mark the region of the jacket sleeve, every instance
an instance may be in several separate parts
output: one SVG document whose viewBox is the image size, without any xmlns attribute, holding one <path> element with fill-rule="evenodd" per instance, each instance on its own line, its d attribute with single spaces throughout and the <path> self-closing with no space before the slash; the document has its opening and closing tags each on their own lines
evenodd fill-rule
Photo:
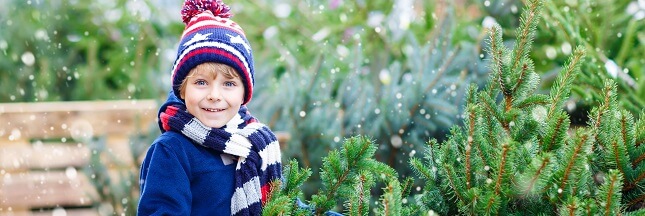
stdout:
<svg viewBox="0 0 645 216">
<path fill-rule="evenodd" d="M 185 154 L 178 153 L 170 146 L 156 141 L 149 149 L 141 168 L 140 181 L 141 194 L 138 206 L 137 215 L 190 215 L 192 198 L 190 185 L 189 168 L 189 164 L 188 159 Z"/>
</svg>

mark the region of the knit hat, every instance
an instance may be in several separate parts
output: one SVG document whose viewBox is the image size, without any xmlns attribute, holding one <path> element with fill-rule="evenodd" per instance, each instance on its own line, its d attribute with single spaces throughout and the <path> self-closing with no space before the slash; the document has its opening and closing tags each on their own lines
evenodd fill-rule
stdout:
<svg viewBox="0 0 645 216">
<path fill-rule="evenodd" d="M 173 91 L 177 98 L 181 98 L 179 91 L 180 85 L 192 69 L 201 63 L 211 62 L 224 64 L 229 66 L 236 70 L 242 80 L 245 90 L 245 94 L 242 105 L 246 104 L 251 100 L 252 96 L 254 81 L 254 73 L 252 51 L 250 46 L 241 27 L 231 20 L 230 8 L 220 0 L 186 0 L 181 11 L 183 21 L 186 25 L 182 35 L 178 49 L 177 57 L 173 65 L 172 72 L 172 85 Z"/>
</svg>

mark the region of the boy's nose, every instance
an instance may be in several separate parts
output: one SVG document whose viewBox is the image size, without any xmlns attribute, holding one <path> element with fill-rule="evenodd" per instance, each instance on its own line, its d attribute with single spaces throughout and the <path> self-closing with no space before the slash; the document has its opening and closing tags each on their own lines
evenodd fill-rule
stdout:
<svg viewBox="0 0 645 216">
<path fill-rule="evenodd" d="M 208 96 L 208 100 L 215 101 L 220 101 L 221 99 L 221 92 L 218 88 L 214 87 L 215 88 L 212 88 L 209 95 Z"/>
</svg>

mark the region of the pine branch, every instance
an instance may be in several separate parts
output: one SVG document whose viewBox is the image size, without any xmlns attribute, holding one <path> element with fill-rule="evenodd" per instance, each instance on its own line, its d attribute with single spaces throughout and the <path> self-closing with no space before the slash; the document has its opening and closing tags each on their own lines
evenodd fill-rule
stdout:
<svg viewBox="0 0 645 216">
<path fill-rule="evenodd" d="M 634 124 L 632 116 L 627 112 L 625 110 L 621 110 L 620 113 L 620 117 L 619 121 L 621 130 L 620 133 L 622 141 L 627 147 L 629 147 L 633 146 L 633 137 L 634 139 L 633 132 L 633 128 Z M 629 152 L 629 153 L 633 152 L 633 148 Z"/>
<path fill-rule="evenodd" d="M 642 143 L 643 145 L 645 142 L 645 118 L 640 118 L 637 122 L 635 127 L 636 129 L 635 130 L 638 134 L 635 135 L 635 147 L 640 148 Z M 645 116 L 645 109 L 643 110 L 642 110 L 640 115 L 638 116 Z"/>
<path fill-rule="evenodd" d="M 367 215 L 369 212 L 370 188 L 373 186 L 374 182 L 372 175 L 368 172 L 365 171 L 356 176 L 356 182 L 355 184 L 357 193 L 353 194 L 346 206 L 350 215 L 354 216 L 357 215 Z"/>
<path fill-rule="evenodd" d="M 615 168 L 616 168 L 624 175 L 626 174 L 624 169 L 626 164 L 624 156 L 627 156 L 625 150 L 626 149 L 620 148 L 623 146 L 619 146 L 619 145 L 618 141 L 614 140 L 615 141 L 612 141 L 611 149 L 609 149 L 610 156 L 613 156 L 612 160 L 615 160 L 611 162 L 615 163 Z"/>
<path fill-rule="evenodd" d="M 609 180 L 601 187 L 600 192 L 602 194 L 603 200 L 599 200 L 599 202 L 604 203 L 604 215 L 608 216 L 611 215 L 615 215 L 619 214 L 620 206 L 620 202 L 622 182 L 622 175 L 615 170 L 610 170 L 609 175 Z"/>
<path fill-rule="evenodd" d="M 293 200 L 286 196 L 280 196 L 280 197 L 272 199 L 271 202 L 264 206 L 262 210 L 262 215 L 264 216 L 285 215 L 291 215 L 289 214 L 292 210 L 292 208 L 294 204 Z"/>
<path fill-rule="evenodd" d="M 535 171 L 531 178 L 528 182 L 529 182 L 525 187 L 525 188 L 522 192 L 522 196 L 526 198 L 530 195 L 530 194 L 534 189 L 538 181 L 542 175 L 540 175 L 544 173 L 549 171 L 545 170 L 547 169 L 547 167 L 551 161 L 551 155 L 547 154 L 542 157 L 539 161 L 540 161 L 539 166 Z"/>
<path fill-rule="evenodd" d="M 549 99 L 547 95 L 539 94 L 535 94 L 530 96 L 529 96 L 523 100 L 516 102 L 513 106 L 519 109 L 524 109 L 532 106 L 545 105 L 550 104 Z"/>
<path fill-rule="evenodd" d="M 457 185 L 459 184 L 456 184 L 455 179 L 456 177 L 452 169 L 452 166 L 449 165 L 444 163 L 443 166 L 445 170 L 447 175 L 446 178 L 447 178 L 449 183 L 449 187 L 453 189 L 452 191 L 449 191 L 456 196 L 457 200 L 461 202 L 466 203 L 463 197 L 459 192 L 462 189 L 457 188 Z"/>
<path fill-rule="evenodd" d="M 630 207 L 640 203 L 644 201 L 645 201 L 645 194 L 642 194 L 633 199 L 629 202 L 628 202 L 627 206 Z"/>
<path fill-rule="evenodd" d="M 645 160 L 645 145 L 641 145 L 645 142 L 645 119 L 642 118 L 638 120 L 633 128 L 634 132 L 634 140 L 633 145 L 634 161 L 632 161 L 632 167 L 635 168 L 644 160 Z M 641 114 L 640 116 L 645 116 L 645 115 Z M 644 109 L 642 113 L 645 113 Z"/>
<path fill-rule="evenodd" d="M 465 148 L 465 165 L 466 171 L 465 169 L 466 179 L 466 185 L 467 189 L 471 189 L 471 159 L 470 159 L 473 146 L 474 135 L 475 131 L 475 116 L 476 118 L 474 107 L 470 107 L 469 109 L 468 118 L 468 133 L 467 144 Z"/>
<path fill-rule="evenodd" d="M 573 216 L 580 215 L 580 207 L 579 200 L 575 197 L 571 197 L 566 203 L 562 203 L 564 204 L 559 213 L 559 215 L 566 215 Z"/>
<path fill-rule="evenodd" d="M 528 54 L 531 49 L 531 45 L 533 40 L 537 25 L 539 21 L 542 2 L 538 0 L 530 0 L 525 10 L 526 12 L 528 8 L 528 12 L 522 13 L 520 20 L 521 24 L 518 30 L 519 33 L 517 38 L 517 42 L 514 48 L 515 53 L 514 55 L 514 59 L 512 64 L 511 71 L 515 71 L 522 60 L 523 59 L 528 57 Z"/>
<path fill-rule="evenodd" d="M 571 84 L 575 78 L 580 65 L 581 61 L 585 54 L 584 48 L 578 46 L 575 50 L 573 55 L 569 58 L 568 63 L 562 70 L 558 76 L 551 90 L 550 95 L 552 100 L 552 104 L 547 113 L 548 118 L 552 117 L 553 113 L 558 109 L 561 109 L 564 99 L 569 97 L 571 87 Z"/>
<path fill-rule="evenodd" d="M 486 206 L 485 210 L 484 210 L 487 215 L 491 215 L 494 214 L 493 211 L 495 206 L 496 208 L 499 203 L 499 197 L 495 196 L 490 196 Z"/>
<path fill-rule="evenodd" d="M 285 168 L 283 172 L 286 180 L 286 184 L 284 188 L 284 192 L 294 198 L 298 195 L 299 191 L 299 187 L 303 185 L 306 180 L 311 176 L 312 172 L 310 168 L 304 168 L 300 169 L 298 163 L 296 159 L 292 159 L 289 163 Z"/>
<path fill-rule="evenodd" d="M 574 151 L 569 154 L 567 154 L 568 158 L 568 162 L 565 167 L 566 167 L 563 174 L 559 189 L 563 190 L 564 192 L 564 189 L 567 183 L 568 179 L 572 172 L 576 162 L 579 162 L 577 161 L 581 156 L 583 147 L 588 140 L 589 138 L 587 133 L 582 133 L 576 138 L 578 138 L 574 143 L 575 145 L 573 150 Z M 562 198 L 563 193 L 559 193 L 559 197 Z"/>
<path fill-rule="evenodd" d="M 625 186 L 624 190 L 629 190 L 633 189 L 638 186 L 638 183 L 644 180 L 645 180 L 645 172 L 643 172 L 632 181 L 627 182 L 626 186 Z"/>
<path fill-rule="evenodd" d="M 423 179 L 432 180 L 434 180 L 434 176 L 431 171 L 431 170 L 426 167 L 420 159 L 412 157 L 409 162 L 411 167 L 412 168 L 416 175 Z"/>
<path fill-rule="evenodd" d="M 489 97 L 495 97 L 492 94 L 492 89 L 495 89 L 496 85 L 500 85 L 501 92 L 507 92 L 504 84 L 502 79 L 504 67 L 504 63 L 503 59 L 505 52 L 505 48 L 503 44 L 502 37 L 502 28 L 498 25 L 494 25 L 490 30 L 489 46 L 490 48 L 488 52 L 492 59 L 490 65 L 491 69 L 491 73 L 493 81 L 489 82 L 490 86 L 491 92 L 489 92 Z"/>
<path fill-rule="evenodd" d="M 502 145 L 502 151 L 500 164 L 498 168 L 500 168 L 499 169 L 496 181 L 494 194 L 497 195 L 499 195 L 500 189 L 501 189 L 502 181 L 506 166 L 509 147 L 508 143 Z"/>
<path fill-rule="evenodd" d="M 557 148 L 561 145 L 556 145 L 559 141 L 563 141 L 567 135 L 567 131 L 569 127 L 570 121 L 567 115 L 561 112 L 557 112 L 554 117 L 555 118 L 550 118 L 547 127 L 547 132 L 544 137 L 544 138 L 539 141 L 545 143 L 541 145 L 542 151 L 547 152 Z"/>
<path fill-rule="evenodd" d="M 326 167 L 330 168 L 334 173 L 340 173 L 335 180 L 329 179 L 329 182 L 334 182 L 327 190 L 326 197 L 335 197 L 336 194 L 341 186 L 349 176 L 352 170 L 351 167 L 356 167 L 362 160 L 358 159 L 369 155 L 368 157 L 372 155 L 374 150 L 369 147 L 371 147 L 370 142 L 365 140 L 359 141 L 360 137 L 355 139 L 351 139 L 347 141 L 348 145 L 343 147 L 341 151 L 345 157 L 345 161 L 346 165 L 340 165 L 344 162 L 339 161 L 340 157 L 337 159 L 333 159 L 336 157 L 332 157 L 332 152 L 330 152 L 330 156 L 328 157 L 330 162 L 328 166 L 323 165 L 323 169 Z M 351 144 L 357 145 L 355 142 L 364 142 L 369 144 L 358 143 L 363 145 L 356 147 Z M 353 151 L 350 155 L 350 150 L 356 150 L 358 151 Z"/>
<path fill-rule="evenodd" d="M 271 183 L 271 192 L 267 198 L 267 202 L 263 208 L 263 215 L 288 215 L 298 208 L 294 201 L 303 194 L 299 189 L 302 185 L 309 177 L 312 174 L 309 168 L 300 169 L 297 160 L 293 159 L 284 166 L 283 174 L 285 181 L 277 180 Z"/>
<path fill-rule="evenodd" d="M 645 160 L 645 152 L 642 153 L 642 154 L 635 159 L 632 163 L 632 167 L 636 167 L 638 164 L 644 160 Z"/>
<path fill-rule="evenodd" d="M 424 155 L 425 161 L 431 166 L 435 168 L 431 170 L 428 166 L 424 165 L 423 161 L 415 157 L 411 157 L 409 162 L 413 171 L 420 177 L 429 181 L 435 181 L 437 165 L 436 166 L 435 160 L 436 158 L 434 150 L 435 148 L 439 148 L 436 139 L 431 139 L 428 144 L 426 151 Z"/>
<path fill-rule="evenodd" d="M 495 125 L 493 121 L 492 122 L 493 117 L 489 115 L 484 116 L 484 117 L 486 120 L 487 130 L 488 128 L 486 135 L 487 133 L 487 139 L 490 143 L 490 146 L 493 148 L 497 148 L 498 146 L 497 140 L 495 136 L 496 132 L 495 128 L 494 127 Z"/>
<path fill-rule="evenodd" d="M 414 178 L 410 177 L 407 177 L 403 182 L 402 187 L 401 185 L 402 196 L 404 197 L 408 196 L 414 185 Z"/>
<path fill-rule="evenodd" d="M 495 107 L 495 101 L 488 95 L 484 93 L 480 93 L 480 98 L 482 99 L 481 104 L 487 113 L 492 114 L 492 115 L 502 126 L 507 133 L 508 134 L 510 134 L 510 129 L 507 122 L 505 120 L 502 113 Z"/>
<path fill-rule="evenodd" d="M 401 214 L 401 187 L 398 181 L 390 181 L 384 189 L 385 193 L 382 197 L 381 202 L 382 205 L 377 214 L 378 215 L 382 215 L 387 216 L 391 215 L 393 216 L 397 216 Z"/>
<path fill-rule="evenodd" d="M 604 100 L 600 105 L 595 112 L 595 118 L 591 118 L 592 122 L 592 129 L 596 132 L 594 133 L 595 135 L 594 140 L 598 140 L 598 137 L 600 128 L 604 115 L 610 108 L 611 103 L 616 101 L 615 100 L 615 91 L 616 87 L 614 82 L 610 80 L 606 80 L 605 84 L 604 85 L 603 92 L 602 90 Z M 604 147 L 606 146 L 601 146 Z"/>
<path fill-rule="evenodd" d="M 521 72 L 520 70 L 519 76 L 517 80 L 515 85 L 513 86 L 511 95 L 516 95 L 517 92 L 521 85 L 522 86 L 524 83 L 524 78 L 526 73 L 527 75 L 528 71 L 528 66 L 527 64 L 523 64 L 522 67 Z"/>
</svg>

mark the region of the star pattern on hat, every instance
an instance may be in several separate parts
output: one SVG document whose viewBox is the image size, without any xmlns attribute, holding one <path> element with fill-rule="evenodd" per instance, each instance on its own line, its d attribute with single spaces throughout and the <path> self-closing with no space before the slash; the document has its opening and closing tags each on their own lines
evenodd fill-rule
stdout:
<svg viewBox="0 0 645 216">
<path fill-rule="evenodd" d="M 243 45 L 247 52 L 248 53 L 250 53 L 250 47 L 240 35 L 233 36 L 233 35 L 228 34 L 226 35 L 230 37 L 230 42 L 235 44 L 239 44 Z"/>
<path fill-rule="evenodd" d="M 199 41 L 203 40 L 208 39 L 209 36 L 213 34 L 211 33 L 206 34 L 196 33 L 191 39 L 183 44 L 183 46 L 187 46 L 196 42 Z"/>
</svg>

